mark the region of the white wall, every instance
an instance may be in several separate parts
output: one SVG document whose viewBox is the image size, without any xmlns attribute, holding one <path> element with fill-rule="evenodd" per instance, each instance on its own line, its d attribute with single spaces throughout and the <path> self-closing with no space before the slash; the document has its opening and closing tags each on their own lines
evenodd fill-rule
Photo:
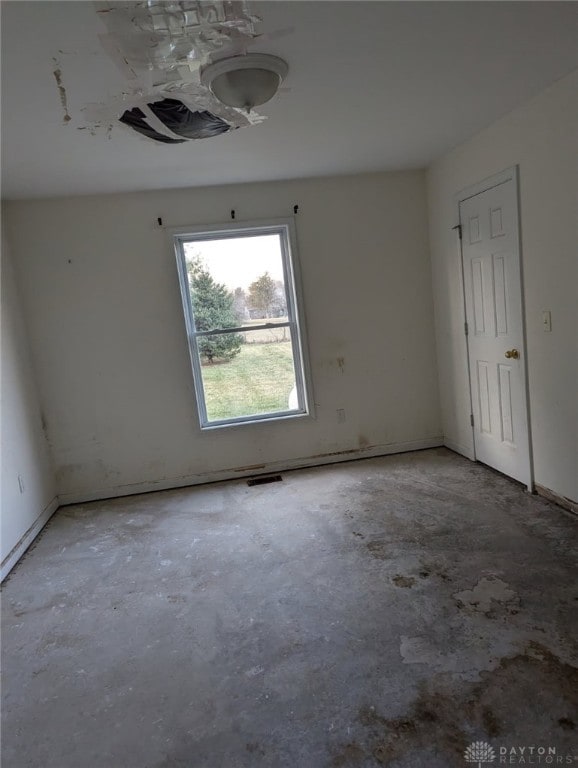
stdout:
<svg viewBox="0 0 578 768">
<path fill-rule="evenodd" d="M 8 216 L 47 424 L 62 501 L 76 500 L 239 475 L 239 468 L 255 465 L 320 463 L 340 452 L 352 452 L 335 458 L 437 445 L 441 442 L 427 227 L 424 173 L 414 171 L 314 180 L 9 203 Z M 290 215 L 298 203 L 297 230 L 317 418 L 228 428 L 201 434 L 196 421 L 192 380 L 175 263 L 166 234 L 155 227 L 159 215 L 166 226 L 226 222 L 233 207 L 238 221 Z M 346 423 L 337 423 L 338 408 L 345 408 Z"/>
<path fill-rule="evenodd" d="M 457 239 L 451 228 L 457 221 L 457 213 L 452 203 L 453 195 L 461 189 L 515 164 L 520 168 L 522 251 L 531 416 L 535 477 L 537 483 L 571 499 L 578 500 L 578 305 L 577 200 L 578 72 L 574 72 L 436 162 L 429 169 L 427 181 L 440 390 L 443 423 L 447 444 L 467 454 L 473 451 L 465 347 L 463 306 Z M 545 333 L 541 325 L 543 309 L 552 311 L 552 333 Z"/>
<path fill-rule="evenodd" d="M 2 238 L 1 336 L 1 420 L 2 424 L 1 467 L 1 545 L 0 554 L 2 577 L 6 574 L 56 508 L 55 483 L 48 447 L 42 428 L 42 420 L 29 353 L 25 327 L 7 239 L 3 229 Z"/>
</svg>

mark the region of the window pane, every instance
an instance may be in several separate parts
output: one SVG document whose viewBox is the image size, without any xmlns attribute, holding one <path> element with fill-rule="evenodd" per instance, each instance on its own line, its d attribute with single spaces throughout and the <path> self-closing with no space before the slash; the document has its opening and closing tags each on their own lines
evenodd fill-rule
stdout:
<svg viewBox="0 0 578 768">
<path fill-rule="evenodd" d="M 309 413 L 302 356 L 294 271 L 292 222 L 280 221 L 253 227 L 232 225 L 210 231 L 175 236 L 180 278 L 193 361 L 195 385 L 202 427 L 290 415 L 300 416 Z"/>
<path fill-rule="evenodd" d="M 287 302 L 280 235 L 273 234 L 190 241 L 184 243 L 183 248 L 197 330 L 210 330 L 238 326 L 248 326 L 270 322 L 282 322 L 287 320 Z"/>
<path fill-rule="evenodd" d="M 248 331 L 241 334 L 223 334 L 197 337 L 208 422 L 244 417 L 299 410 L 297 399 L 291 332 L 289 327 L 276 328 L 270 335 L 269 329 L 262 331 Z"/>
</svg>

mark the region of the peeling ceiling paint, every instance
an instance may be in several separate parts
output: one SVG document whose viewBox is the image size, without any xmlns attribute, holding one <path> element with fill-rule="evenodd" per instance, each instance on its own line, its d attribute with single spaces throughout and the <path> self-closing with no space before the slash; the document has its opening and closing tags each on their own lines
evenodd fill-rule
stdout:
<svg viewBox="0 0 578 768">
<path fill-rule="evenodd" d="M 141 124 L 148 126 L 148 131 L 168 143 L 178 143 L 185 139 L 171 133 L 150 113 L 151 103 L 177 99 L 189 115 L 198 112 L 208 113 L 234 129 L 261 123 L 266 118 L 253 111 L 249 114 L 223 105 L 200 81 L 200 68 L 215 59 L 244 53 L 259 36 L 255 29 L 261 18 L 251 13 L 247 0 L 140 0 L 131 2 L 95 2 L 96 12 L 107 30 L 97 35 L 104 49 L 117 66 L 125 81 L 124 89 L 105 102 L 87 105 L 82 111 L 92 132 L 104 126 L 109 133 L 114 127 L 123 130 L 118 118 L 138 113 Z"/>
</svg>

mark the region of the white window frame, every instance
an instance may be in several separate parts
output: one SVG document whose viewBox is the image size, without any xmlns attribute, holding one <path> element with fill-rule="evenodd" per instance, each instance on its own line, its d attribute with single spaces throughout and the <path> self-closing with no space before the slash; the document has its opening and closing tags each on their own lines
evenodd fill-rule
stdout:
<svg viewBox="0 0 578 768">
<path fill-rule="evenodd" d="M 223 224 L 172 229 L 170 233 L 175 252 L 191 361 L 199 422 L 202 431 L 247 424 L 252 424 L 312 416 L 312 393 L 306 343 L 305 324 L 300 284 L 295 224 L 293 219 L 280 218 L 272 220 L 244 222 L 230 222 Z M 267 322 L 256 326 L 196 331 L 185 259 L 185 244 L 202 241 L 256 236 L 278 234 L 280 240 L 287 305 L 288 320 L 283 322 Z M 197 342 L 198 337 L 223 333 L 245 333 L 252 330 L 270 329 L 274 327 L 290 327 L 298 402 L 302 405 L 297 409 L 208 421 L 200 358 Z"/>
</svg>

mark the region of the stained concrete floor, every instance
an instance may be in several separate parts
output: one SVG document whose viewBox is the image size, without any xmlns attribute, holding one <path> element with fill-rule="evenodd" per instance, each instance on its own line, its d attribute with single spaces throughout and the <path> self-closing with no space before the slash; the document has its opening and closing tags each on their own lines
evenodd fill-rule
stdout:
<svg viewBox="0 0 578 768">
<path fill-rule="evenodd" d="M 403 768 L 466 766 L 464 751 L 471 741 L 488 741 L 501 763 L 500 748 L 535 747 L 533 764 L 561 764 L 538 760 L 538 747 L 554 748 L 566 765 L 578 752 L 575 548 L 577 519 L 549 502 L 529 495 L 507 478 L 441 449 L 284 473 L 282 483 L 251 487 L 242 480 L 62 508 L 3 587 L 3 766 L 14 768 L 318 768 L 388 766 Z"/>
</svg>

